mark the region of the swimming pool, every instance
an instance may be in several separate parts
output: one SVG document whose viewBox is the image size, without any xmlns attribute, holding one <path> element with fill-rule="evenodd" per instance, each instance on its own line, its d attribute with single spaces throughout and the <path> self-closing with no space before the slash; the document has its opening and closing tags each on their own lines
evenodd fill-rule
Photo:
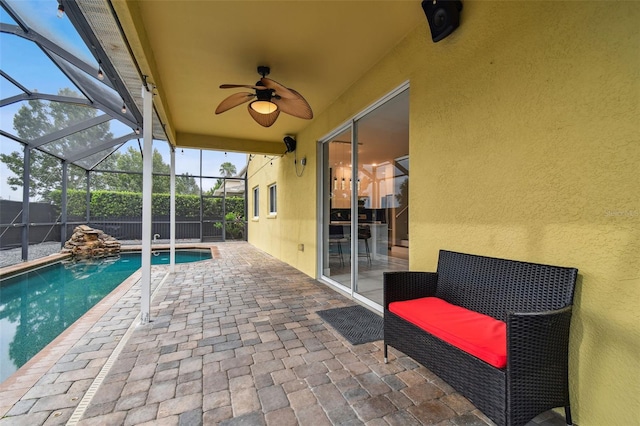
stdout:
<svg viewBox="0 0 640 426">
<path fill-rule="evenodd" d="M 79 262 L 65 261 L 55 263 L 0 280 L 0 383 L 28 361 L 67 328 L 132 274 L 141 267 L 141 253 L 123 253 L 119 256 Z M 192 262 L 211 258 L 211 250 L 176 250 L 176 263 Z M 154 251 L 151 264 L 157 265 L 169 263 L 170 251 Z"/>
</svg>

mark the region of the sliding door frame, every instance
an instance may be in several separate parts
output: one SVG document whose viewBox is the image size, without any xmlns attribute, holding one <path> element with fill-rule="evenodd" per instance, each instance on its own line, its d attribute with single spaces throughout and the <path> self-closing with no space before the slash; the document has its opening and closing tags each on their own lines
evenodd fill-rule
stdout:
<svg viewBox="0 0 640 426">
<path fill-rule="evenodd" d="M 341 292 L 382 313 L 383 306 L 357 293 L 358 267 L 357 257 L 358 251 L 358 213 L 358 196 L 351 196 L 351 202 L 350 251 L 352 259 L 350 263 L 350 286 L 347 287 L 324 275 L 324 254 L 328 247 L 328 230 L 324 225 L 324 221 L 330 213 L 328 203 L 324 198 L 326 191 L 325 185 L 332 185 L 327 179 L 328 164 L 327 145 L 333 138 L 351 128 L 351 175 L 350 182 L 352 194 L 357 194 L 358 146 L 358 121 L 374 110 L 410 88 L 409 81 L 406 81 L 322 137 L 317 142 L 317 191 L 318 197 L 316 217 L 318 249 L 317 254 L 317 279 L 334 287 Z M 352 260 L 355 254 L 356 260 Z"/>
</svg>

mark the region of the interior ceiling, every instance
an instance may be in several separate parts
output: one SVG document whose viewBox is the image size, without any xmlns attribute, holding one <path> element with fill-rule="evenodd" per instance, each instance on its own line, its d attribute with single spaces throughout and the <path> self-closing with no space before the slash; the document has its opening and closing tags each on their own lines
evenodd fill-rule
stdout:
<svg viewBox="0 0 640 426">
<path fill-rule="evenodd" d="M 227 96 L 246 89 L 219 89 L 221 83 L 254 84 L 261 78 L 256 71 L 258 64 L 271 67 L 270 78 L 301 93 L 310 104 L 316 118 L 322 112 L 418 25 L 425 25 L 425 37 L 429 37 L 428 26 L 418 0 L 371 1 L 146 1 L 102 0 L 114 12 L 129 46 L 103 46 L 108 55 L 130 48 L 141 71 L 157 87 L 154 102 L 171 142 L 175 145 L 241 151 L 265 151 L 282 152 L 282 137 L 287 134 L 295 135 L 310 122 L 282 113 L 273 126 L 266 128 L 259 125 L 249 115 L 246 103 L 219 115 L 214 114 L 215 107 Z M 89 20 L 94 12 L 90 9 L 83 12 Z"/>
</svg>

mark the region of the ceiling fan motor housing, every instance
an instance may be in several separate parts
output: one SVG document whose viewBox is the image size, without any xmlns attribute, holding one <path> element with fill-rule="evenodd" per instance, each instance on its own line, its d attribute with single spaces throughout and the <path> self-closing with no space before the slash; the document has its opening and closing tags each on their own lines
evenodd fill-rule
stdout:
<svg viewBox="0 0 640 426">
<path fill-rule="evenodd" d="M 265 88 L 264 90 L 258 89 L 256 89 L 256 97 L 258 101 L 270 101 L 273 95 L 273 89 L 269 89 Z"/>
</svg>

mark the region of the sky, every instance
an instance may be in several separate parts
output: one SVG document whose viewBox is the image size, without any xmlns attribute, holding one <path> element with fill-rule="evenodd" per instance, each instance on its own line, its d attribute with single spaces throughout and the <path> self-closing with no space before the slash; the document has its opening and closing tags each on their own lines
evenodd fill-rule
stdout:
<svg viewBox="0 0 640 426">
<path fill-rule="evenodd" d="M 73 84 L 46 56 L 34 43 L 10 34 L 0 33 L 0 68 L 28 89 L 42 93 L 57 94 L 61 88 L 68 87 L 80 92 Z M 98 64 L 84 45 L 72 25 L 66 17 L 60 18 L 56 16 L 58 2 L 54 0 L 12 0 L 8 2 L 28 20 L 28 24 L 48 29 L 41 34 L 50 39 L 71 47 L 74 54 L 97 68 Z M 203 151 L 203 162 L 206 166 L 202 175 L 219 176 L 220 165 L 225 162 L 231 162 L 239 173 L 247 162 L 246 154 L 211 151 Z M 200 154 L 199 150 L 183 149 L 176 149 L 176 175 L 186 173 L 197 175 L 200 171 Z M 0 199 L 22 200 L 22 187 L 14 192 L 6 182 L 11 173 L 4 164 L 0 162 Z M 13 125 L 13 116 L 24 103 L 15 103 L 0 108 L 0 129 L 15 135 Z M 21 94 L 21 90 L 4 78 L 0 76 L 0 99 Z M 22 152 L 22 145 L 10 139 L 0 136 L 0 153 Z M 170 164 L 169 143 L 155 140 L 152 146 L 162 154 L 165 163 Z M 130 132 L 129 128 L 120 123 L 112 124 L 110 131 L 116 136 Z M 0 23 L 16 24 L 9 15 L 0 6 Z M 202 186 L 204 190 L 210 189 L 215 183 L 216 179 L 203 179 Z M 132 144 L 137 147 L 137 140 L 132 140 L 120 149 L 125 149 Z"/>
</svg>

